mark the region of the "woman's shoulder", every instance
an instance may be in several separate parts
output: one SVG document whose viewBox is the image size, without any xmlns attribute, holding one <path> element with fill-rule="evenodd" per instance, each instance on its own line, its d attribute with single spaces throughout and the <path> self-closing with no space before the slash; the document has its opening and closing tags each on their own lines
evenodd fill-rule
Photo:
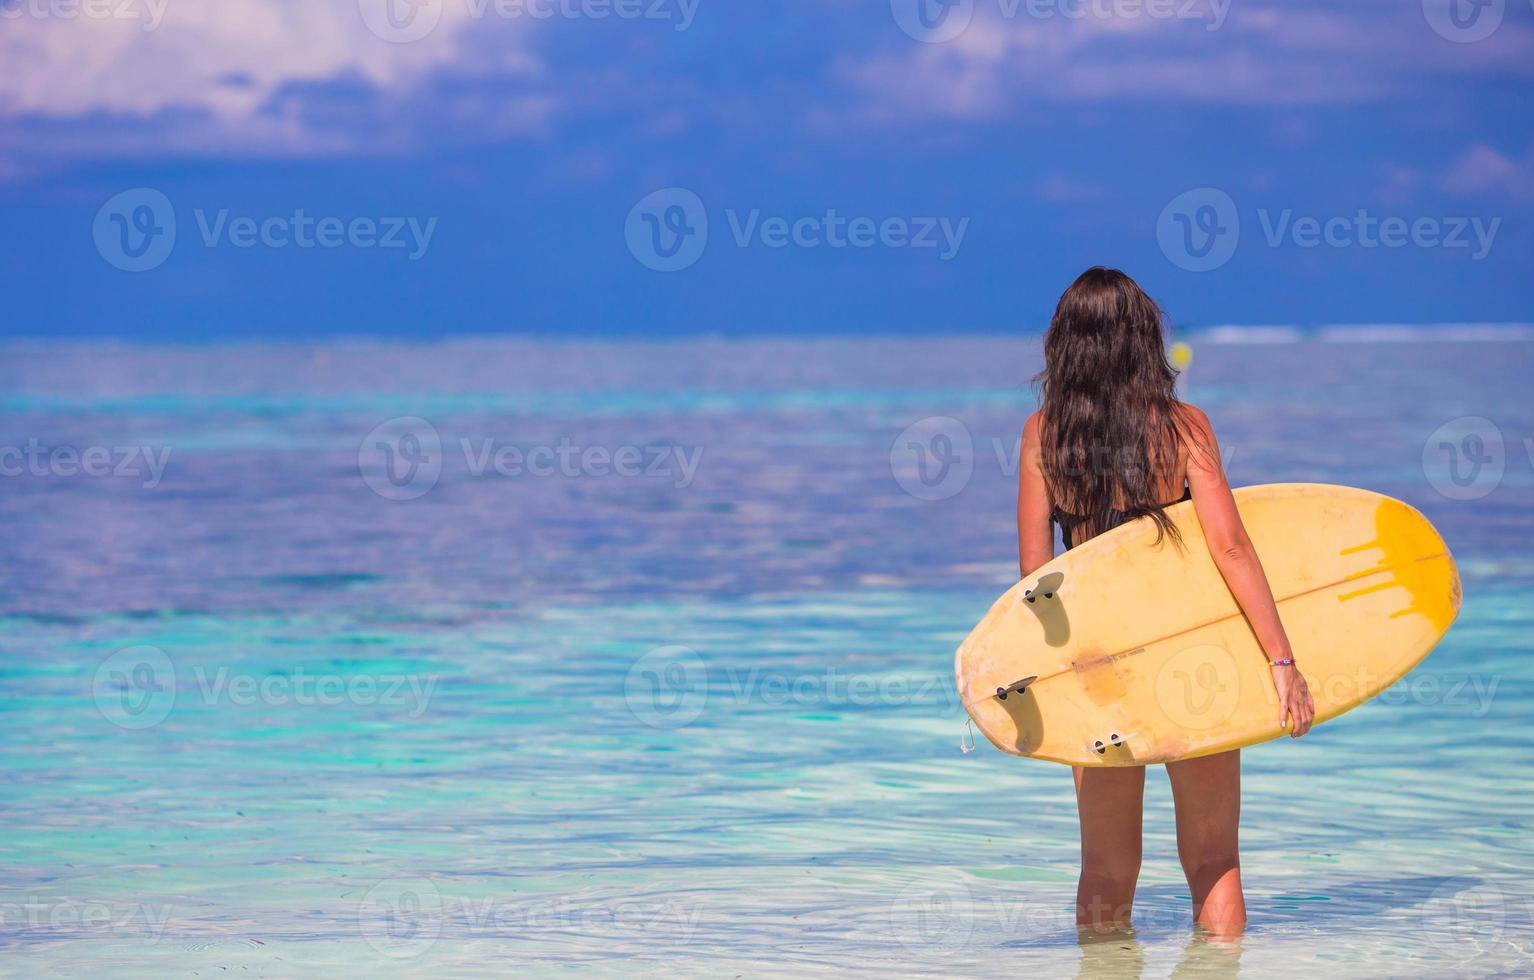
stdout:
<svg viewBox="0 0 1534 980">
<path fill-rule="evenodd" d="M 1174 409 L 1184 453 L 1189 465 L 1207 466 L 1218 457 L 1218 444 L 1210 419 L 1204 411 L 1190 403 L 1177 402 Z"/>
<path fill-rule="evenodd" d="M 1042 475 L 1042 458 L 1043 452 L 1042 439 L 1043 419 L 1041 411 L 1035 411 L 1025 420 L 1020 439 L 1020 460 L 1025 471 L 1030 471 Z"/>
<path fill-rule="evenodd" d="M 1178 401 L 1173 404 L 1174 418 L 1179 427 L 1196 436 L 1207 436 L 1212 435 L 1212 425 L 1206 413 L 1201 409 L 1189 402 Z"/>
</svg>

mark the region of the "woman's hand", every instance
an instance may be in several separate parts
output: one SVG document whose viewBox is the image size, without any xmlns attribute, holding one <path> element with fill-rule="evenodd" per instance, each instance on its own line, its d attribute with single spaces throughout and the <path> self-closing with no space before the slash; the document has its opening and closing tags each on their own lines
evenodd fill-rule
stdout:
<svg viewBox="0 0 1534 980">
<path fill-rule="evenodd" d="M 1314 702 L 1305 679 L 1296 666 L 1291 663 L 1287 665 L 1274 665 L 1271 669 L 1280 704 L 1280 726 L 1288 727 L 1291 738 L 1297 738 L 1309 732 L 1314 720 Z"/>
</svg>

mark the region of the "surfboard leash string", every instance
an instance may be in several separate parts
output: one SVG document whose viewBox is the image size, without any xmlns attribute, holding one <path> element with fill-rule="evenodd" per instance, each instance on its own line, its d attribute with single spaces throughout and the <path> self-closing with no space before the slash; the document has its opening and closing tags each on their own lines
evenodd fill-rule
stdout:
<svg viewBox="0 0 1534 980">
<path fill-rule="evenodd" d="M 965 726 L 965 731 L 961 732 L 961 737 L 959 745 L 962 753 L 967 754 L 975 750 L 975 742 L 974 733 L 972 727 L 972 719 L 966 713 Z"/>
</svg>

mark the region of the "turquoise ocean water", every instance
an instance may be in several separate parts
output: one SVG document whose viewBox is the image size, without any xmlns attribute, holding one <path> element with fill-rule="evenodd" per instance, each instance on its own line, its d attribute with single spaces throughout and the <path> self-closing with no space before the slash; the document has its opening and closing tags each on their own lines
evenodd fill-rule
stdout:
<svg viewBox="0 0 1534 980">
<path fill-rule="evenodd" d="M 922 974 L 1082 976 L 1507 976 L 1534 971 L 1534 556 L 1534 341 L 1526 333 L 1373 331 L 1197 336 L 1185 392 L 1215 419 L 1234 482 L 1319 481 L 1370 487 L 1414 503 L 1440 527 L 1459 561 L 1466 603 L 1446 642 L 1398 688 L 1303 739 L 1245 751 L 1244 867 L 1252 925 L 1239 945 L 1211 945 L 1190 932 L 1164 774 L 1149 779 L 1144 867 L 1135 934 L 1082 946 L 1071 923 L 1077 849 L 1071 779 L 1064 767 L 959 747 L 963 714 L 951 690 L 953 648 L 1015 576 L 1012 460 L 1038 362 L 1037 339 L 843 340 L 152 346 L 12 344 L 3 351 L 0 609 L 0 973 L 107 976 L 494 975 L 567 969 L 614 975 Z"/>
</svg>

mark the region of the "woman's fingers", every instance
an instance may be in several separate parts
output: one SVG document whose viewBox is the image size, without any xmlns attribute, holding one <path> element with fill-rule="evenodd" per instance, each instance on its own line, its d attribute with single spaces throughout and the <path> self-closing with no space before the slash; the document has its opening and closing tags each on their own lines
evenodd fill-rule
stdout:
<svg viewBox="0 0 1534 980">
<path fill-rule="evenodd" d="M 1314 715 L 1314 705 L 1308 691 L 1303 689 L 1299 692 L 1299 708 L 1301 720 L 1297 730 L 1297 735 L 1305 735 L 1313 725 Z"/>
<path fill-rule="evenodd" d="M 1290 732 L 1291 738 L 1298 738 L 1306 734 L 1310 728 L 1313 716 L 1308 692 L 1301 688 L 1291 690 L 1285 700 L 1285 711 L 1291 721 Z"/>
<path fill-rule="evenodd" d="M 1313 725 L 1315 716 L 1314 701 L 1302 676 L 1297 676 L 1292 683 L 1284 686 L 1280 695 L 1280 727 L 1288 731 L 1291 738 L 1298 738 L 1308 733 Z"/>
<path fill-rule="evenodd" d="M 1313 704 L 1305 681 L 1301 675 L 1297 680 L 1293 693 L 1293 697 L 1295 702 L 1294 709 L 1298 717 L 1295 733 L 1295 737 L 1299 737 L 1309 732 L 1313 719 Z"/>
</svg>

